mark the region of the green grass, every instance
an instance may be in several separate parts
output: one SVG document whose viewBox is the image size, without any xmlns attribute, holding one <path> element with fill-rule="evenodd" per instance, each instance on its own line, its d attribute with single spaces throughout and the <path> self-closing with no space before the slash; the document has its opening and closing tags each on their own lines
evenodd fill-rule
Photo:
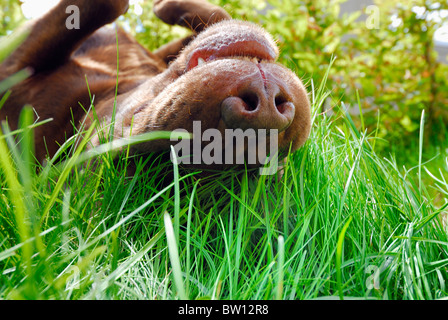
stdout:
<svg viewBox="0 0 448 320">
<path fill-rule="evenodd" d="M 21 127 L 15 140 L 5 127 L 0 140 L 0 298 L 55 299 L 314 299 L 322 298 L 401 299 L 438 299 L 447 297 L 448 229 L 440 222 L 445 208 L 436 208 L 425 184 L 415 179 L 424 163 L 410 170 L 398 168 L 394 160 L 378 157 L 372 148 L 374 137 L 367 136 L 354 127 L 350 117 L 341 111 L 332 118 L 314 114 L 312 134 L 305 146 L 289 157 L 282 176 L 257 176 L 245 170 L 213 173 L 208 177 L 175 166 L 159 154 L 133 160 L 126 152 L 112 152 L 116 145 L 108 144 L 95 152 L 72 148 L 76 140 L 70 140 L 61 147 L 62 162 L 49 162 L 45 168 L 34 169 L 31 150 L 32 120 L 28 109 L 23 114 Z M 313 110 L 318 110 L 327 92 L 318 88 L 313 98 Z M 448 183 L 440 179 L 436 186 L 442 192 L 448 190 Z M 130 177 L 126 171 L 130 163 L 136 163 L 136 173 Z M 80 144 L 88 144 L 89 133 Z"/>
</svg>

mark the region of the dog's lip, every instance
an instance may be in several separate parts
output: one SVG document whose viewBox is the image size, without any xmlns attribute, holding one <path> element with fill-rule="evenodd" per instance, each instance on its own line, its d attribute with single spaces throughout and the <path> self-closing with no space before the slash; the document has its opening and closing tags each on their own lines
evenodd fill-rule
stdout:
<svg viewBox="0 0 448 320">
<path fill-rule="evenodd" d="M 206 46 L 193 51 L 190 55 L 186 68 L 186 72 L 194 68 L 203 62 L 211 61 L 219 58 L 234 57 L 245 57 L 254 58 L 257 62 L 261 61 L 274 62 L 276 58 L 276 53 L 270 46 L 257 39 L 245 39 L 218 46 Z"/>
</svg>

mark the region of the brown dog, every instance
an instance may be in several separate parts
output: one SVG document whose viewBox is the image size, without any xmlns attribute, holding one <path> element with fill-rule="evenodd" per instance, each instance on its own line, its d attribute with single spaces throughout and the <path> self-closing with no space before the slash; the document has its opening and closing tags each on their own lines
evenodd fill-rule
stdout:
<svg viewBox="0 0 448 320">
<path fill-rule="evenodd" d="M 0 120 L 6 120 L 15 130 L 21 108 L 26 104 L 31 104 L 40 120 L 54 118 L 50 122 L 35 129 L 36 158 L 41 161 L 48 155 L 53 155 L 63 141 L 74 133 L 73 127 L 91 118 L 86 112 L 93 100 L 97 116 L 110 122 L 116 101 L 115 138 L 130 136 L 132 123 L 132 135 L 158 130 L 170 131 L 180 129 L 192 132 L 194 121 L 200 121 L 202 132 L 213 127 L 223 132 L 227 129 L 278 129 L 278 146 L 280 150 L 297 149 L 306 141 L 310 130 L 310 106 L 304 86 L 294 73 L 277 63 L 278 49 L 271 36 L 262 29 L 250 23 L 232 20 L 224 10 L 203 0 L 155 0 L 154 11 L 159 18 L 170 24 L 178 24 L 191 28 L 198 35 L 166 45 L 154 53 L 148 52 L 122 30 L 114 30 L 103 26 L 112 22 L 128 9 L 128 0 L 62 0 L 60 4 L 44 16 L 29 23 L 30 35 L 0 66 L 0 81 L 26 67 L 33 69 L 32 76 L 12 89 L 12 93 L 0 112 Z M 147 142 L 135 146 L 135 152 L 151 152 L 167 148 L 173 142 L 161 140 L 157 142 Z M 67 28 L 67 7 L 74 5 L 79 11 L 79 28 Z M 118 87 L 116 89 L 117 75 L 117 40 L 119 51 Z M 167 65 L 172 56 L 178 57 Z"/>
</svg>

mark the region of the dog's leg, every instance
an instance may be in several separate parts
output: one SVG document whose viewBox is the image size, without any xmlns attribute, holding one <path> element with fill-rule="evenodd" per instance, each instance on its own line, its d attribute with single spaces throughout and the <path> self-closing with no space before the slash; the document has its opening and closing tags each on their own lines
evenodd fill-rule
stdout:
<svg viewBox="0 0 448 320">
<path fill-rule="evenodd" d="M 218 21 L 231 19 L 230 15 L 222 8 L 212 4 L 205 0 L 154 0 L 154 7 L 153 9 L 156 16 L 166 23 L 173 25 L 175 24 L 189 28 L 195 32 L 200 32 L 209 25 L 218 22 Z"/>
<path fill-rule="evenodd" d="M 57 6 L 41 18 L 31 22 L 24 27 L 29 29 L 29 34 L 25 41 L 6 59 L 0 67 L 0 71 L 2 71 L 2 77 L 12 74 L 26 67 L 31 68 L 34 73 L 54 69 L 67 61 L 74 50 L 90 35 L 96 30 L 106 24 L 114 21 L 117 17 L 126 12 L 128 5 L 128 0 L 62 0 Z M 77 23 L 71 23 L 73 18 Z"/>
</svg>

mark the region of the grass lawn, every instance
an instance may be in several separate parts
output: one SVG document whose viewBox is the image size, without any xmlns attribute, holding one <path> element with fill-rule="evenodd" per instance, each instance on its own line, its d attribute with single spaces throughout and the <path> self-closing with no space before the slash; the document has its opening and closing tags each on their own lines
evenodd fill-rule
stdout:
<svg viewBox="0 0 448 320">
<path fill-rule="evenodd" d="M 435 299 L 447 297 L 448 231 L 442 220 L 445 207 L 436 207 L 425 183 L 417 179 L 425 169 L 422 161 L 413 169 L 398 168 L 394 160 L 379 157 L 374 151 L 375 137 L 366 135 L 355 127 L 349 116 L 340 111 L 332 118 L 314 113 L 312 134 L 305 146 L 289 157 L 282 176 L 259 176 L 246 171 L 214 173 L 207 177 L 177 167 L 157 155 L 150 155 L 146 158 L 132 159 L 125 152 L 118 154 L 104 149 L 97 155 L 82 153 L 84 141 L 70 140 L 61 147 L 62 162 L 50 162 L 38 171 L 31 164 L 31 113 L 25 110 L 22 128 L 14 141 L 10 132 L 3 130 L 0 147 L 0 299 L 314 299 L 318 298 L 405 299 Z M 323 85 L 311 95 L 314 110 L 318 110 L 326 94 Z M 439 180 L 433 187 L 446 194 L 448 185 L 438 173 L 434 173 Z M 136 174 L 128 177 L 126 168 L 132 161 L 137 163 Z"/>
</svg>

